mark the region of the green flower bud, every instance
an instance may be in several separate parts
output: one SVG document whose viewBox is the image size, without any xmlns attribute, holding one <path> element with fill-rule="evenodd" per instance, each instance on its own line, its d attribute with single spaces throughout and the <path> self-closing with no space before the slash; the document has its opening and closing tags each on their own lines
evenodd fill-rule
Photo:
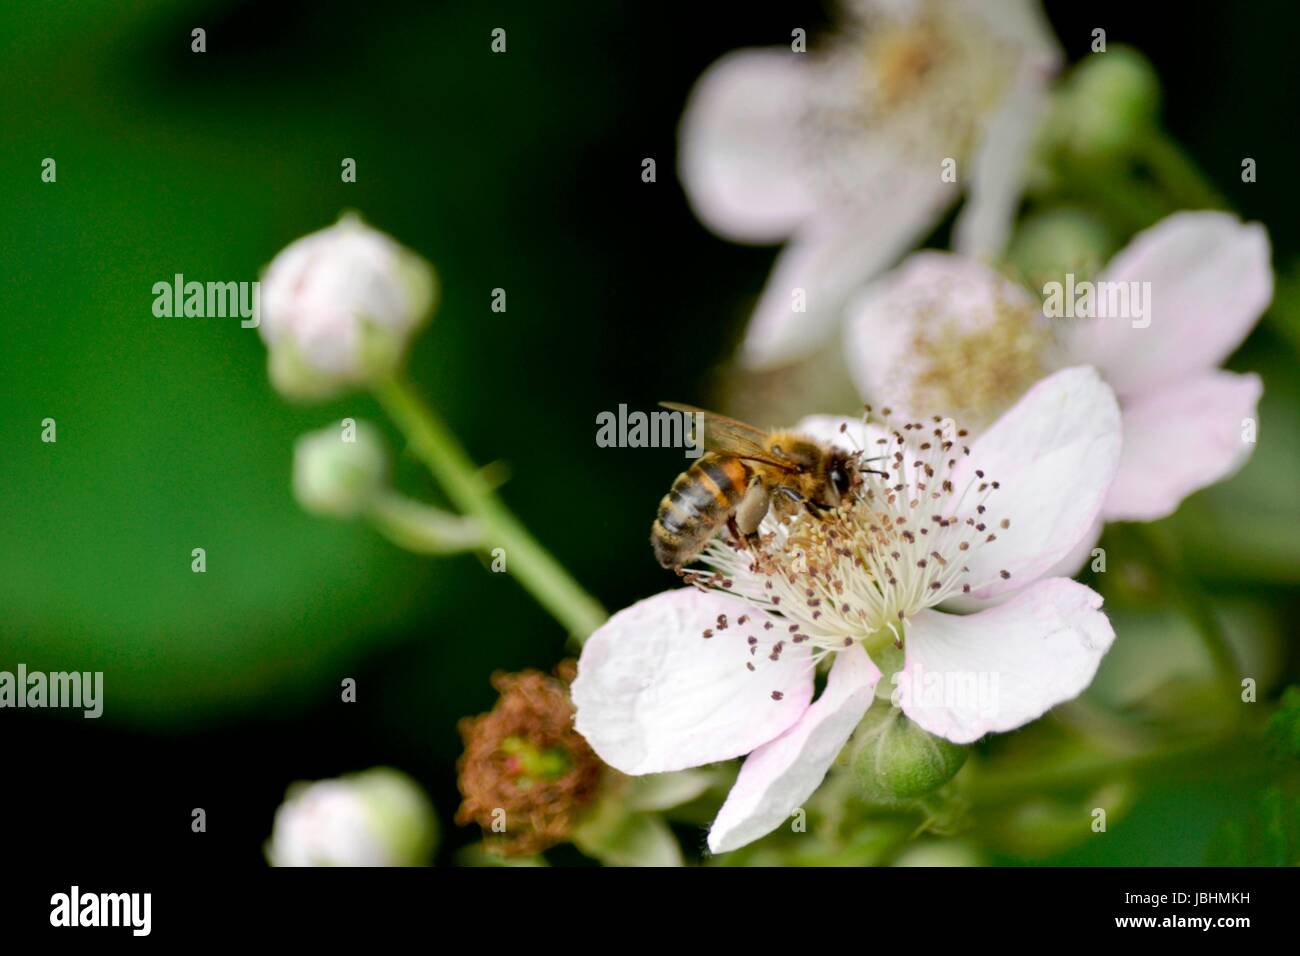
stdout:
<svg viewBox="0 0 1300 956">
<path fill-rule="evenodd" d="M 438 825 L 432 806 L 421 788 L 409 776 L 390 768 L 381 767 L 329 780 L 294 784 L 288 790 L 285 801 L 276 812 L 272 836 L 265 846 L 265 855 L 272 866 L 421 866 L 429 863 L 438 842 Z"/>
<path fill-rule="evenodd" d="M 1123 154 L 1155 124 L 1160 99 L 1160 88 L 1157 74 L 1147 59 L 1135 49 L 1116 45 L 1104 53 L 1093 54 L 1077 66 L 1067 81 L 1054 118 L 1058 134 L 1071 151 L 1084 158 L 1110 157 Z"/>
<path fill-rule="evenodd" d="M 966 761 L 967 749 L 926 732 L 906 717 L 899 709 L 877 702 L 867 713 L 855 732 L 851 751 L 850 766 L 860 793 L 867 800 L 883 803 L 901 803 L 921 797 L 934 791 L 952 778 Z"/>
<path fill-rule="evenodd" d="M 1032 288 L 1039 288 L 1048 281 L 1061 281 L 1065 274 L 1072 273 L 1078 281 L 1091 278 L 1097 273 L 1113 251 L 1113 240 L 1106 226 L 1092 213 L 1076 208 L 1057 208 L 1031 215 L 1020 225 L 1008 251 L 1008 258 Z"/>
<path fill-rule="evenodd" d="M 344 518 L 353 517 L 364 512 L 387 485 L 388 458 L 381 435 L 375 427 L 367 422 L 344 422 L 301 436 L 295 445 L 293 479 L 294 495 L 304 509 L 315 514 Z"/>
</svg>

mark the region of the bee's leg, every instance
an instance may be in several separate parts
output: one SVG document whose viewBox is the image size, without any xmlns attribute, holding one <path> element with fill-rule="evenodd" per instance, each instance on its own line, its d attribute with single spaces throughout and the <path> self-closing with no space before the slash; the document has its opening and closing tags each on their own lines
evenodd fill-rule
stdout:
<svg viewBox="0 0 1300 956">
<path fill-rule="evenodd" d="M 767 488 L 755 477 L 751 482 L 744 496 L 735 510 L 733 517 L 738 535 L 742 536 L 751 550 L 756 550 L 759 536 L 758 529 L 770 506 L 770 496 Z"/>
<path fill-rule="evenodd" d="M 745 536 L 742 535 L 737 525 L 736 518 L 734 514 L 728 516 L 726 523 L 734 544 L 738 547 L 742 544 Z"/>
<path fill-rule="evenodd" d="M 813 500 L 806 498 L 795 489 L 785 486 L 781 486 L 777 489 L 791 501 L 797 504 L 801 504 L 808 510 L 810 514 L 818 515 L 823 512 L 831 509 L 827 506 Z"/>
<path fill-rule="evenodd" d="M 726 524 L 732 539 L 733 546 L 737 551 L 746 550 L 756 553 L 758 534 L 754 532 L 746 534 L 741 532 L 734 513 L 727 518 Z"/>
</svg>

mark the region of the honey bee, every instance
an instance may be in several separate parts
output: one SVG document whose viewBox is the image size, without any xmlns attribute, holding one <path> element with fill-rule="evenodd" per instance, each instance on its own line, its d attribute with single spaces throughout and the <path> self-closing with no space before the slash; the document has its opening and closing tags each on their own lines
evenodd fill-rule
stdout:
<svg viewBox="0 0 1300 956">
<path fill-rule="evenodd" d="M 856 454 L 831 448 L 807 436 L 787 431 L 766 432 L 753 426 L 691 406 L 665 402 L 660 405 L 678 412 L 704 415 L 703 456 L 675 480 L 668 494 L 661 500 L 650 538 L 656 558 L 664 568 L 678 569 L 693 560 L 725 524 L 735 540 L 751 542 L 770 507 L 783 517 L 793 515 L 800 507 L 814 512 L 837 507 L 857 481 Z"/>
</svg>

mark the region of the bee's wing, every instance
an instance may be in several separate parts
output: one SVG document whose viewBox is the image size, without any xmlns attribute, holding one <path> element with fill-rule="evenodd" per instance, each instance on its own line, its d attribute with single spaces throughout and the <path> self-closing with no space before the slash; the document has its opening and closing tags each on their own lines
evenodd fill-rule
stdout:
<svg viewBox="0 0 1300 956">
<path fill-rule="evenodd" d="M 662 407 L 692 415 L 703 415 L 704 428 L 703 445 L 705 450 L 726 456 L 761 462 L 786 470 L 794 470 L 790 462 L 774 456 L 766 446 L 767 433 L 753 426 L 728 417 L 693 406 L 669 402 L 659 402 Z"/>
</svg>

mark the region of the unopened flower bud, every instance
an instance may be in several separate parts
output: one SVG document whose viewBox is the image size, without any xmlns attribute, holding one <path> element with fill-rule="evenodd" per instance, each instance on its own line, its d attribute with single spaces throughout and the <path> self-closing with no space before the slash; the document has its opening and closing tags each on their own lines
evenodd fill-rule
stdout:
<svg viewBox="0 0 1300 956">
<path fill-rule="evenodd" d="M 883 803 L 899 803 L 921 797 L 935 790 L 951 779 L 963 765 L 967 755 L 966 748 L 927 733 L 896 708 L 889 707 L 878 701 L 868 712 L 855 732 L 852 745 L 851 768 L 860 792 L 866 799 Z"/>
<path fill-rule="evenodd" d="M 293 486 L 295 497 L 304 509 L 315 514 L 342 518 L 353 517 L 364 512 L 386 486 L 389 463 L 383 440 L 377 429 L 368 422 L 360 421 L 351 426 L 345 422 L 303 435 L 297 440 L 294 453 Z"/>
<path fill-rule="evenodd" d="M 1062 281 L 1066 274 L 1073 274 L 1076 281 L 1090 279 L 1098 273 L 1113 251 L 1113 241 L 1105 225 L 1093 213 L 1077 208 L 1056 208 L 1028 216 L 1019 227 L 1008 251 L 1008 258 L 1031 288 L 1039 289 L 1049 281 Z"/>
<path fill-rule="evenodd" d="M 1056 111 L 1055 121 L 1058 131 L 1071 151 L 1083 158 L 1115 156 L 1124 153 L 1154 125 L 1160 98 L 1159 80 L 1149 61 L 1135 49 L 1116 45 L 1104 53 L 1093 54 L 1077 66 L 1067 81 Z"/>
<path fill-rule="evenodd" d="M 381 767 L 333 779 L 291 785 L 284 802 L 276 812 L 273 831 L 264 851 L 271 866 L 420 866 L 429 863 L 437 843 L 438 829 L 433 809 L 422 789 L 404 773 Z"/>
<path fill-rule="evenodd" d="M 295 241 L 275 257 L 262 276 L 260 333 L 270 349 L 269 370 L 273 385 L 289 398 L 321 399 L 348 387 L 363 385 L 395 369 L 402 360 L 412 334 L 429 318 L 436 295 L 436 276 L 428 262 L 351 214 L 329 227 Z"/>
</svg>

